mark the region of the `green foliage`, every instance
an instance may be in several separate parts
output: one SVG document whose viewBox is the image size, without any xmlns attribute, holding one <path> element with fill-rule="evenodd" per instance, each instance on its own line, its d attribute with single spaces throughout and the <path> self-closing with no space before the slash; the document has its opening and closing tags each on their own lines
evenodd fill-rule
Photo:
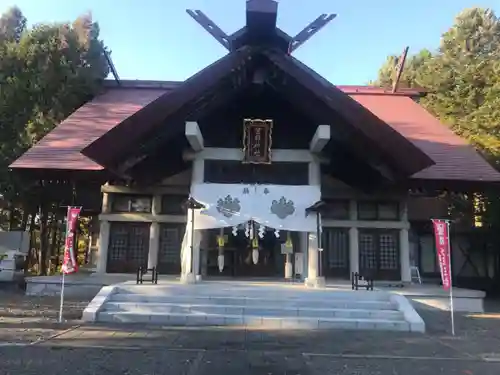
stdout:
<svg viewBox="0 0 500 375">
<path fill-rule="evenodd" d="M 39 24 L 26 30 L 26 20 L 18 8 L 11 8 L 0 19 L 0 179 L 0 190 L 8 201 L 16 200 L 22 190 L 20 185 L 7 170 L 8 165 L 51 130 L 61 121 L 76 109 L 95 95 L 109 71 L 103 42 L 99 38 L 99 26 L 88 13 L 80 17 L 71 24 Z"/>
<path fill-rule="evenodd" d="M 419 70 L 426 62 L 432 58 L 432 54 L 428 49 L 424 49 L 414 55 L 408 56 L 405 63 L 405 67 L 401 76 L 399 86 L 407 88 L 422 87 L 418 80 L 417 74 Z M 373 84 L 378 86 L 387 87 L 391 87 L 392 85 L 395 74 L 395 68 L 399 58 L 399 56 L 394 55 L 390 55 L 380 69 L 377 80 Z"/>
<path fill-rule="evenodd" d="M 427 90 L 428 94 L 420 100 L 421 104 L 455 132 L 469 141 L 498 169 L 500 165 L 500 21 L 491 9 L 471 8 L 461 12 L 450 29 L 442 35 L 439 49 L 432 53 L 425 49 L 409 58 L 399 87 L 421 87 Z M 488 230 L 487 239 L 497 248 L 500 244 L 500 197 L 496 194 L 477 194 L 475 198 L 482 203 L 479 214 L 483 227 Z M 376 84 L 383 85 L 391 85 L 394 74 L 395 56 L 389 56 L 387 62 L 381 67 Z M 464 196 L 452 200 L 453 207 L 469 216 L 473 215 L 469 204 L 470 197 Z"/>
<path fill-rule="evenodd" d="M 442 35 L 439 49 L 433 53 L 425 49 L 414 55 L 409 57 L 399 87 L 421 87 L 430 92 L 419 102 L 443 122 L 451 127 L 457 134 L 466 138 L 491 160 L 496 160 L 500 154 L 500 22 L 492 10 L 477 8 L 463 10 L 456 18 L 454 25 Z M 383 85 L 391 85 L 394 74 L 395 56 L 389 56 L 387 62 L 381 67 L 376 84 Z"/>
<path fill-rule="evenodd" d="M 22 35 L 25 30 L 27 21 L 18 7 L 12 7 L 5 12 L 0 18 L 0 41 L 12 41 L 19 42 Z"/>
<path fill-rule="evenodd" d="M 4 195 L 6 203 L 0 211 L 0 228 L 16 228 L 32 214 L 39 203 L 38 198 L 32 198 L 27 192 L 26 182 L 19 181 L 15 174 L 9 172 L 8 167 L 11 163 L 42 138 L 67 116 L 94 96 L 100 89 L 102 82 L 109 73 L 105 46 L 99 38 L 99 27 L 90 14 L 84 14 L 71 23 L 39 24 L 26 29 L 26 19 L 19 8 L 15 7 L 6 11 L 0 18 L 0 194 Z M 46 245 L 42 245 L 39 219 L 33 228 L 32 247 L 40 250 L 31 255 L 41 254 L 36 259 L 38 273 L 47 274 L 48 259 L 55 256 L 49 253 L 49 241 L 54 241 L 54 231 L 51 222 L 56 216 L 52 214 L 45 232 Z M 45 202 L 45 206 L 54 213 L 56 209 L 52 202 Z M 55 248 L 53 243 L 51 249 Z"/>
</svg>

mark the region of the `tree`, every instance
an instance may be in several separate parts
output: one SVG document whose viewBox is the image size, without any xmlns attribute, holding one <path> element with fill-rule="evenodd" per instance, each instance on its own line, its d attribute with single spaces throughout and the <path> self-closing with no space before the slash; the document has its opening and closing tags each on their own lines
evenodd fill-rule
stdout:
<svg viewBox="0 0 500 375">
<path fill-rule="evenodd" d="M 0 31 L 5 37 L 0 40 L 0 101 L 2 105 L 0 109 L 0 130 L 3 142 L 0 146 L 0 189 L 8 201 L 14 198 L 17 187 L 13 186 L 12 177 L 6 174 L 7 165 L 39 140 L 72 112 L 95 95 L 104 79 L 108 74 L 108 66 L 103 43 L 99 38 L 99 25 L 93 21 L 90 13 L 80 17 L 74 22 L 73 27 L 67 24 L 40 24 L 24 32 L 26 20 L 18 8 L 12 8 L 0 18 Z"/>
<path fill-rule="evenodd" d="M 5 41 L 12 41 L 19 42 L 23 32 L 25 31 L 27 21 L 18 7 L 12 7 L 5 12 L 0 18 L 0 42 Z"/>
<path fill-rule="evenodd" d="M 99 38 L 99 27 L 90 14 L 84 14 L 72 23 L 40 24 L 26 30 L 26 20 L 19 8 L 10 8 L 0 19 L 0 104 L 0 132 L 1 136 L 0 149 L 0 192 L 9 203 L 9 227 L 12 229 L 17 213 L 36 213 L 36 206 L 28 208 L 32 203 L 27 195 L 22 194 L 26 189 L 7 168 L 9 164 L 56 126 L 61 121 L 95 95 L 100 90 L 102 82 L 109 73 L 105 46 Z M 43 244 L 42 257 L 47 257 L 48 250 L 46 240 L 43 236 L 42 241 L 36 240 Z M 43 202 L 42 210 L 53 210 L 50 202 Z M 42 262 L 42 273 L 45 273 L 46 262 Z M 40 217 L 47 218 L 49 213 L 45 212 Z"/>
<path fill-rule="evenodd" d="M 438 54 L 424 65 L 418 74 L 419 81 L 431 92 L 422 102 L 429 110 L 448 124 L 458 134 L 467 138 L 482 150 L 495 155 L 500 152 L 498 121 L 491 118 L 492 113 L 489 109 L 498 90 L 498 79 L 494 76 L 497 71 L 500 54 L 500 22 L 492 11 L 476 8 L 465 10 L 457 16 L 455 23 L 442 37 Z"/>
<path fill-rule="evenodd" d="M 419 101 L 427 109 L 453 130 L 457 134 L 467 139 L 496 167 L 500 166 L 500 21 L 490 9 L 473 8 L 464 10 L 456 17 L 455 22 L 449 30 L 442 35 L 439 49 L 432 53 L 427 51 L 418 54 L 419 58 L 412 57 L 406 66 L 401 86 L 422 87 L 429 93 Z M 474 202 L 474 207 L 480 214 L 482 223 L 488 234 L 484 236 L 494 248 L 500 248 L 500 199 L 497 194 L 476 194 L 472 196 L 453 197 L 455 206 L 470 207 L 469 203 Z M 377 83 L 384 85 L 390 84 L 395 56 L 390 56 L 380 70 Z"/>
<path fill-rule="evenodd" d="M 424 50 L 409 58 L 403 73 L 400 87 L 422 87 L 428 91 L 426 97 L 421 99 L 421 104 L 454 130 L 458 134 L 466 138 L 490 158 L 500 156 L 500 111 L 499 107 L 500 81 L 500 21 L 490 9 L 473 8 L 464 10 L 456 17 L 454 25 L 442 35 L 439 49 L 434 53 Z M 395 56 L 389 56 L 385 64 L 381 67 L 376 84 L 387 85 L 392 84 Z"/>
</svg>

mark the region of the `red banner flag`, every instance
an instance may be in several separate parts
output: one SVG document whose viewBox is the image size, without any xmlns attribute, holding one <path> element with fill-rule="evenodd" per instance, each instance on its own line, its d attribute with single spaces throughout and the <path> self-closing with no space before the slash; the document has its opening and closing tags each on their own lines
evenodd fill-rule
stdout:
<svg viewBox="0 0 500 375">
<path fill-rule="evenodd" d="M 79 215 L 82 208 L 76 207 L 68 207 L 67 220 L 66 236 L 65 245 L 64 258 L 63 263 L 61 269 L 64 274 L 69 274 L 74 273 L 78 271 L 78 265 L 75 247 L 78 244 L 75 244 L 75 233 Z"/>
<path fill-rule="evenodd" d="M 447 220 L 439 220 L 433 219 L 432 222 L 433 222 L 436 246 L 437 254 L 441 275 L 443 287 L 444 290 L 449 290 L 451 287 L 451 280 L 450 257 L 450 247 L 449 228 Z"/>
</svg>

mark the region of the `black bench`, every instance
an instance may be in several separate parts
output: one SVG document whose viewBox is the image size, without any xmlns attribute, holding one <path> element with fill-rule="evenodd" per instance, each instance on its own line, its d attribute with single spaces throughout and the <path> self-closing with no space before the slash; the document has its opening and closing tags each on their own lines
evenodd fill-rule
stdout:
<svg viewBox="0 0 500 375">
<path fill-rule="evenodd" d="M 359 290 L 360 286 L 362 288 L 366 288 L 367 291 L 373 291 L 374 289 L 374 283 L 373 276 L 371 275 L 361 275 L 361 274 L 357 272 L 353 272 L 352 275 L 351 279 L 352 283 L 352 290 Z"/>
<path fill-rule="evenodd" d="M 153 284 L 157 284 L 158 282 L 158 273 L 156 267 L 150 268 L 144 267 L 140 267 L 137 269 L 136 280 L 136 284 L 143 284 L 144 279 L 144 275 L 149 275 L 147 274 L 151 273 L 151 283 Z"/>
</svg>

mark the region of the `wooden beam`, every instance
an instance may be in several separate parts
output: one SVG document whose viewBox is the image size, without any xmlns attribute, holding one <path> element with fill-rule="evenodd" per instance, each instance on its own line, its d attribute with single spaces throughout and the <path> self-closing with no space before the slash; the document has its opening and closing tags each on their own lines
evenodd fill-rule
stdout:
<svg viewBox="0 0 500 375">
<path fill-rule="evenodd" d="M 186 12 L 215 39 L 224 47 L 228 50 L 230 50 L 230 44 L 229 39 L 227 34 L 223 31 L 209 18 L 200 10 L 195 10 L 187 9 Z"/>
<path fill-rule="evenodd" d="M 400 57 L 398 58 L 397 63 L 395 69 L 395 76 L 393 82 L 392 93 L 396 93 L 398 88 L 399 84 L 404 68 L 409 48 L 409 46 L 405 47 Z"/>
<path fill-rule="evenodd" d="M 102 185 L 101 188 L 101 192 L 105 193 L 128 194 L 165 194 L 184 195 L 189 196 L 189 186 L 149 186 L 145 187 L 141 186 L 131 187 L 126 186 L 110 185 Z"/>
<path fill-rule="evenodd" d="M 117 84 L 120 85 L 120 79 L 116 69 L 109 52 L 108 51 L 104 49 L 104 53 L 108 63 L 111 73 L 112 73 Z"/>
<path fill-rule="evenodd" d="M 185 125 L 185 134 L 188 141 L 194 151 L 197 152 L 204 150 L 204 143 L 203 136 L 197 122 L 189 121 Z"/>
<path fill-rule="evenodd" d="M 319 31 L 331 21 L 336 17 L 336 14 L 322 14 L 303 29 L 303 30 L 293 37 L 289 43 L 288 53 L 290 54 L 306 42 L 315 34 Z"/>
<path fill-rule="evenodd" d="M 318 153 L 322 151 L 322 150 L 326 145 L 329 141 L 331 137 L 331 132 L 330 125 L 319 125 L 316 130 L 310 144 L 310 151 L 314 153 Z"/>
</svg>

